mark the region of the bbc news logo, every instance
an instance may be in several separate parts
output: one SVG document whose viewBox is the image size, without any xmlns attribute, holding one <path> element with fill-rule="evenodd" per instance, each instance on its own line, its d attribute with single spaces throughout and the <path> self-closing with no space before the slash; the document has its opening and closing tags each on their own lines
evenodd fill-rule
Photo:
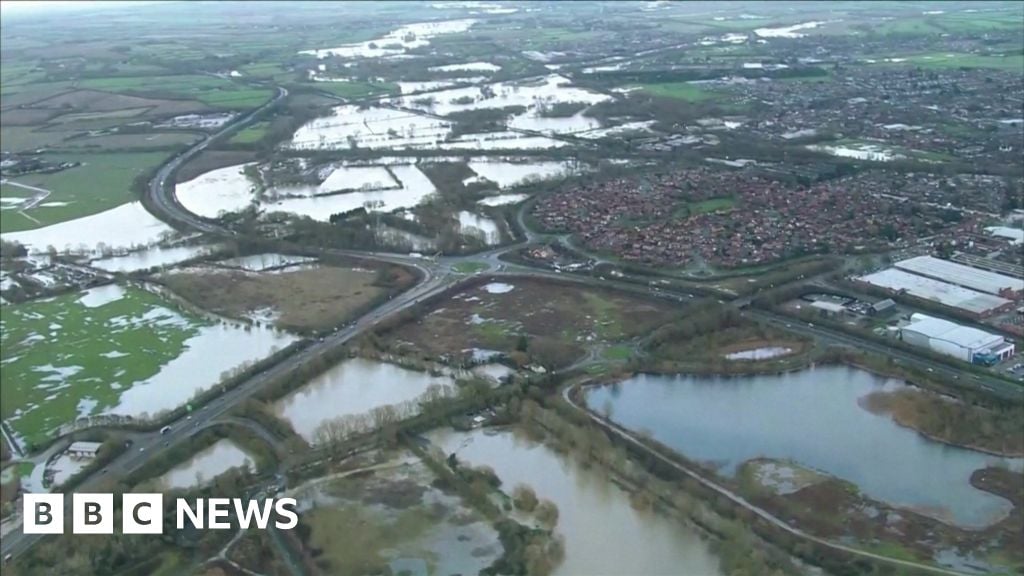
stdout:
<svg viewBox="0 0 1024 576">
<path fill-rule="evenodd" d="M 230 521 L 233 516 L 240 528 L 266 529 L 273 519 L 275 528 L 287 531 L 296 527 L 298 520 L 295 498 L 265 499 L 261 501 L 235 498 L 198 498 L 193 501 L 178 497 L 174 506 L 177 529 L 230 529 L 234 527 Z M 114 495 L 109 493 L 77 493 L 72 495 L 72 534 L 113 534 L 115 530 L 115 512 Z M 121 530 L 123 534 L 162 534 L 164 529 L 163 493 L 126 493 L 122 495 Z M 25 494 L 23 508 L 23 533 L 28 534 L 64 534 L 64 494 Z"/>
</svg>

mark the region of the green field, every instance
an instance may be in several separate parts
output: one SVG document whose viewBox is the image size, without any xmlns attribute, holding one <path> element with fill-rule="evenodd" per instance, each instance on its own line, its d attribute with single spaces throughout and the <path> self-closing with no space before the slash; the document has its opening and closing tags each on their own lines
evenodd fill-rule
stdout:
<svg viewBox="0 0 1024 576">
<path fill-rule="evenodd" d="M 273 92 L 268 89 L 247 89 L 243 90 L 221 91 L 214 91 L 197 96 L 199 101 L 214 107 L 229 109 L 242 109 L 255 108 L 267 102 L 272 96 Z"/>
<path fill-rule="evenodd" d="M 463 274 L 474 274 L 488 269 L 489 265 L 484 262 L 474 261 L 467 261 L 458 263 L 452 267 L 454 271 Z"/>
<path fill-rule="evenodd" d="M 241 144 L 250 144 L 258 142 L 264 138 L 270 125 L 270 122 L 257 122 L 239 131 L 230 139 L 230 143 Z"/>
<path fill-rule="evenodd" d="M 343 98 L 357 99 L 377 95 L 395 93 L 399 92 L 396 84 L 390 83 L 344 82 L 319 82 L 314 84 L 302 84 L 302 86 L 311 87 L 330 93 Z"/>
<path fill-rule="evenodd" d="M 642 85 L 644 91 L 655 96 L 671 98 L 692 102 L 698 102 L 706 100 L 715 96 L 715 94 L 704 89 L 697 85 L 686 82 L 675 82 L 671 83 L 649 84 Z"/>
<path fill-rule="evenodd" d="M 52 193 L 44 202 L 63 202 L 68 204 L 61 206 L 37 207 L 27 212 L 31 219 L 11 210 L 4 210 L 0 215 L 0 226 L 6 232 L 32 229 L 97 213 L 136 199 L 131 190 L 133 182 L 136 178 L 161 164 L 168 156 L 168 152 L 150 152 L 144 153 L 50 154 L 44 155 L 45 159 L 60 162 L 82 162 L 81 166 L 49 174 L 32 174 L 11 179 L 15 182 L 48 190 Z M 32 196 L 31 191 L 5 187 L 4 193 L 23 197 Z"/>
<path fill-rule="evenodd" d="M 1024 54 L 988 55 L 980 55 L 957 53 L 933 53 L 907 56 L 906 62 L 900 63 L 905 65 L 910 64 L 926 68 L 991 68 L 1020 73 L 1024 71 Z"/>
<path fill-rule="evenodd" d="M 185 340 L 197 333 L 203 321 L 185 317 L 170 308 L 157 296 L 139 289 L 111 287 L 97 288 L 84 303 L 82 292 L 0 308 L 0 356 L 4 374 L 4 385 L 0 390 L 0 414 L 22 439 L 38 444 L 56 427 L 80 416 L 97 413 L 117 405 L 120 394 L 134 383 L 153 377 L 161 367 L 179 355 Z M 123 290 L 122 298 L 115 297 Z"/>
</svg>

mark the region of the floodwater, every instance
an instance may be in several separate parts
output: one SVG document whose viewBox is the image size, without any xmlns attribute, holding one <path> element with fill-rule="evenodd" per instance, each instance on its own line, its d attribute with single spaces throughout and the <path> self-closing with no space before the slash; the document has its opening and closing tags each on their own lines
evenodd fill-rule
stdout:
<svg viewBox="0 0 1024 576">
<path fill-rule="evenodd" d="M 477 175 L 464 181 L 467 184 L 486 180 L 495 184 L 501 189 L 505 189 L 533 182 L 559 177 L 573 172 L 572 165 L 567 162 L 544 161 L 534 162 L 489 161 L 485 159 L 477 159 L 468 161 L 467 166 Z"/>
<path fill-rule="evenodd" d="M 526 194 L 502 194 L 500 195 L 490 196 L 479 201 L 478 204 L 486 206 L 499 206 L 519 203 L 530 197 Z"/>
<path fill-rule="evenodd" d="M 165 473 L 157 482 L 163 485 L 165 489 L 186 489 L 201 486 L 231 468 L 244 466 L 253 467 L 253 462 L 249 455 L 228 439 L 220 439 L 210 446 L 200 451 L 187 460 Z"/>
<path fill-rule="evenodd" d="M 136 383 L 122 393 L 118 405 L 104 413 L 137 416 L 145 414 L 152 416 L 163 410 L 169 410 L 187 403 L 197 392 L 208 389 L 220 382 L 224 374 L 269 356 L 275 351 L 283 348 L 298 339 L 294 336 L 265 326 L 251 326 L 247 329 L 235 324 L 219 324 L 199 328 L 198 333 L 185 341 L 183 352 L 162 367 L 156 375 L 143 382 Z M 162 313 L 178 316 L 175 312 L 163 308 Z M 189 321 L 179 316 L 181 323 Z"/>
<path fill-rule="evenodd" d="M 786 27 L 768 28 L 758 28 L 753 31 L 758 37 L 767 38 L 799 38 L 805 35 L 798 32 L 801 30 L 807 30 L 816 28 L 826 22 L 812 21 Z"/>
<path fill-rule="evenodd" d="M 298 129 L 293 136 L 290 146 L 294 149 L 304 150 L 319 149 L 349 149 L 354 142 L 359 148 L 377 148 L 400 149 L 434 147 L 448 136 L 451 130 L 449 122 L 409 112 L 377 107 L 370 107 L 360 110 L 358 106 L 344 105 L 333 108 L 332 115 L 314 119 Z"/>
<path fill-rule="evenodd" d="M 262 271 L 299 264 L 314 262 L 316 258 L 304 256 L 275 253 L 261 253 L 227 259 L 217 262 L 217 265 L 230 268 L 238 268 L 249 271 Z"/>
<path fill-rule="evenodd" d="M 400 106 L 419 109 L 441 115 L 470 110 L 516 106 L 524 106 L 531 110 L 536 110 L 540 105 L 564 102 L 574 102 L 593 104 L 611 99 L 608 95 L 573 86 L 568 78 L 555 73 L 533 81 L 522 81 L 500 82 L 484 86 L 471 86 L 451 89 L 432 93 L 433 102 L 429 104 L 418 102 L 416 98 L 400 97 L 388 100 Z"/>
<path fill-rule="evenodd" d="M 243 171 L 253 163 L 249 163 L 216 169 L 202 174 L 191 180 L 177 184 L 175 188 L 175 196 L 185 209 L 204 218 L 215 218 L 227 213 L 240 211 L 251 205 L 255 199 L 255 185 Z"/>
<path fill-rule="evenodd" d="M 454 20 L 416 23 L 400 27 L 379 38 L 361 43 L 348 44 L 333 48 L 300 51 L 299 54 L 309 54 L 321 59 L 333 56 L 344 58 L 369 58 L 390 57 L 402 55 L 408 50 L 429 45 L 429 40 L 440 35 L 458 33 L 466 31 L 477 21 L 473 19 Z"/>
<path fill-rule="evenodd" d="M 161 247 L 157 246 L 119 256 L 115 256 L 94 260 L 89 263 L 90 266 L 112 272 L 121 272 L 126 273 L 158 267 L 173 265 L 202 255 L 210 252 L 216 247 L 208 245 L 191 245 L 189 246 Z"/>
<path fill-rule="evenodd" d="M 824 366 L 783 374 L 728 378 L 660 375 L 640 375 L 616 385 L 590 390 L 586 399 L 591 408 L 610 404 L 614 421 L 635 430 L 649 430 L 654 438 L 694 460 L 721 465 L 720 471 L 731 476 L 742 462 L 757 457 L 787 459 L 856 484 L 865 495 L 898 506 L 910 508 L 966 526 L 983 526 L 1003 518 L 1012 507 L 1009 501 L 970 486 L 969 479 L 974 470 L 999 463 L 1024 470 L 1024 459 L 1001 458 L 928 440 L 915 431 L 896 424 L 889 415 L 871 413 L 859 405 L 859 399 L 875 391 L 892 391 L 907 387 L 904 381 L 881 377 L 859 369 L 842 366 Z"/>
<path fill-rule="evenodd" d="M 419 397 L 432 385 L 450 386 L 454 383 L 450 378 L 432 376 L 424 372 L 413 371 L 392 364 L 361 358 L 352 358 L 338 364 L 280 400 L 274 405 L 278 416 L 289 421 L 297 432 L 308 441 L 314 441 L 316 428 L 323 422 L 341 416 L 364 414 L 378 406 L 393 405 L 414 400 Z"/>
<path fill-rule="evenodd" d="M 0 234 L 1 239 L 20 243 L 33 252 L 45 252 L 51 245 L 58 251 L 68 251 L 81 254 L 100 254 L 102 247 L 118 250 L 139 249 L 156 243 L 175 234 L 172 228 L 153 216 L 138 202 L 131 202 L 99 213 L 31 230 Z"/>
<path fill-rule="evenodd" d="M 473 236 L 481 239 L 488 245 L 495 245 L 501 242 L 501 235 L 497 223 L 493 220 L 468 211 L 459 211 L 458 216 L 460 228 L 460 233 L 464 235 Z"/>
<path fill-rule="evenodd" d="M 583 468 L 570 456 L 560 455 L 544 445 L 533 442 L 510 430 L 479 429 L 466 433 L 457 433 L 447 429 L 430 432 L 429 439 L 448 453 L 455 452 L 460 461 L 476 466 L 489 465 L 502 481 L 502 488 L 506 493 L 519 483 L 530 485 L 539 498 L 551 500 L 560 511 L 556 531 L 565 538 L 565 559 L 554 571 L 554 575 L 610 574 L 678 575 L 683 574 L 710 576 L 719 575 L 718 561 L 698 534 L 677 520 L 648 512 L 639 512 L 630 505 L 629 496 L 597 471 Z"/>
<path fill-rule="evenodd" d="M 506 283 L 496 282 L 485 284 L 482 289 L 491 294 L 504 294 L 509 292 L 514 289 L 514 285 Z"/>
<path fill-rule="evenodd" d="M 762 347 L 757 349 L 744 350 L 726 354 L 725 358 L 729 360 L 761 360 L 774 358 L 786 355 L 792 353 L 792 349 L 785 347 Z"/>
<path fill-rule="evenodd" d="M 401 185 L 388 171 L 384 166 L 341 166 L 332 170 L 328 176 L 318 185 L 287 185 L 276 187 L 269 194 L 277 196 L 313 196 L 358 191 L 375 191 L 387 189 L 400 189 Z"/>
<path fill-rule="evenodd" d="M 405 165 L 395 165 L 388 167 L 402 184 L 401 188 L 369 191 L 363 191 L 323 196 L 292 197 L 264 203 L 265 212 L 286 212 L 320 221 L 328 221 L 331 214 L 343 212 L 363 207 L 371 211 L 389 212 L 401 208 L 410 208 L 419 204 L 425 199 L 436 192 L 433 184 L 417 166 L 410 164 Z"/>
<path fill-rule="evenodd" d="M 492 63 L 484 62 L 468 62 L 470 63 L 451 64 L 447 65 L 430 67 L 428 70 L 433 71 L 445 72 L 456 71 L 491 72 L 495 72 L 501 69 L 501 66 Z"/>
<path fill-rule="evenodd" d="M 875 144 L 854 144 L 856 145 L 844 146 L 818 145 L 808 145 L 807 148 L 812 150 L 824 152 L 839 157 L 844 157 L 864 160 L 879 161 L 883 162 L 892 160 L 903 157 L 891 150 Z"/>
</svg>

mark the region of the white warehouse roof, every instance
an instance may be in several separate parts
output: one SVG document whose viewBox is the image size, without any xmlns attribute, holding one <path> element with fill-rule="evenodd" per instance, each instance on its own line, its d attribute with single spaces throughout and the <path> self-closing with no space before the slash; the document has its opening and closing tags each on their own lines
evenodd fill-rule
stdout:
<svg viewBox="0 0 1024 576">
<path fill-rule="evenodd" d="M 986 227 L 985 230 L 993 236 L 1009 239 L 1014 244 L 1020 244 L 1024 243 L 1024 229 L 1001 226 Z"/>
<path fill-rule="evenodd" d="M 911 315 L 911 323 L 902 329 L 919 333 L 932 339 L 947 341 L 973 351 L 985 349 L 1005 342 L 1003 337 L 977 329 L 952 322 L 918 313 Z"/>
<path fill-rule="evenodd" d="M 961 286 L 982 292 L 999 295 L 1000 291 L 1008 288 L 1017 291 L 1024 290 L 1024 279 L 1019 279 L 1004 275 L 929 256 L 920 256 L 894 263 L 896 268 L 924 276 L 949 282 Z"/>
<path fill-rule="evenodd" d="M 947 306 L 956 307 L 977 314 L 982 314 L 1006 304 L 1011 301 L 1000 297 L 976 291 L 892 268 L 883 270 L 860 278 L 864 282 L 892 290 L 905 290 L 909 295 L 934 301 Z"/>
</svg>

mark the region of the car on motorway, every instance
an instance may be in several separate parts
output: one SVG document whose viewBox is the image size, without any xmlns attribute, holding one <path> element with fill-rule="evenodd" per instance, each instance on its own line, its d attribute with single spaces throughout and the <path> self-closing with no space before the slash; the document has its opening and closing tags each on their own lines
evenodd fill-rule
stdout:
<svg viewBox="0 0 1024 576">
<path fill-rule="evenodd" d="M 165 427 L 161 428 L 160 433 L 161 435 L 165 435 L 171 431 L 171 427 L 169 426 L 163 426 Z"/>
</svg>

